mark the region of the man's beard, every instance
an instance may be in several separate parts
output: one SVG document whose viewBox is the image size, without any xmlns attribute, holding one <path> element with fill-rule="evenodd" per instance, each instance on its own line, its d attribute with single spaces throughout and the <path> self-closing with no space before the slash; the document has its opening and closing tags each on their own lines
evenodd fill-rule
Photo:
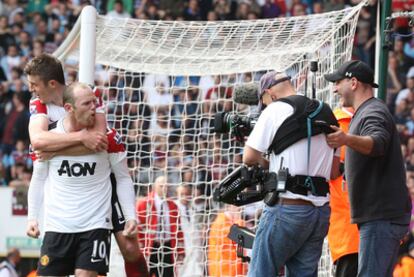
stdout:
<svg viewBox="0 0 414 277">
<path fill-rule="evenodd" d="M 84 128 L 89 128 L 94 126 L 95 124 L 95 118 L 91 116 L 90 117 L 84 118 L 77 118 L 77 122 L 81 124 Z"/>
</svg>

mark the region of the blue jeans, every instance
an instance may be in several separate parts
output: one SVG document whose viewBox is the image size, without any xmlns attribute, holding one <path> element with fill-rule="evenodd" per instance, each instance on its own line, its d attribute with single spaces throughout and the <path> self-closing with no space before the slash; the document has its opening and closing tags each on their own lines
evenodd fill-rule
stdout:
<svg viewBox="0 0 414 277">
<path fill-rule="evenodd" d="M 316 207 L 308 205 L 276 205 L 272 207 L 266 206 L 260 221 L 253 247 L 252 254 L 252 259 L 249 268 L 248 277 L 277 276 L 279 269 L 286 264 L 286 276 L 297 276 L 302 277 L 313 276 L 317 276 L 318 262 L 321 255 L 324 238 L 327 234 L 329 226 L 330 208 L 328 204 L 322 207 Z"/>
<path fill-rule="evenodd" d="M 397 261 L 400 242 L 408 230 L 408 224 L 395 224 L 388 220 L 377 220 L 359 224 L 358 224 L 360 235 L 358 270 L 358 277 L 367 277 L 371 276 L 379 277 L 392 276 L 394 266 Z"/>
</svg>

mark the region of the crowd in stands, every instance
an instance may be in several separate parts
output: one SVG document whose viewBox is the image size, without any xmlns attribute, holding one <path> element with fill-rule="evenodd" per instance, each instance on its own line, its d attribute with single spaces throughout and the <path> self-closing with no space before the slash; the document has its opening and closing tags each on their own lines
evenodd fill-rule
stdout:
<svg viewBox="0 0 414 277">
<path fill-rule="evenodd" d="M 241 164 L 242 146 L 230 149 L 229 138 L 224 135 L 218 136 L 211 132 L 214 113 L 233 110 L 231 96 L 233 83 L 259 78 L 250 74 L 223 76 L 190 77 L 186 76 L 171 78 L 167 76 L 138 74 L 124 78 L 104 76 L 104 70 L 100 67 L 96 82 L 97 86 L 105 85 L 111 88 L 102 94 L 106 104 L 109 125 L 120 131 L 127 145 L 128 161 L 135 183 L 139 183 L 138 196 L 147 197 L 154 179 L 167 173 L 168 184 L 193 184 L 191 195 L 198 200 L 197 196 L 210 195 L 212 187 L 232 170 L 232 166 Z M 22 0 L 0 0 L 0 186 L 29 186 L 32 164 L 28 151 L 30 142 L 27 128 L 30 116 L 29 103 L 32 96 L 28 90 L 23 70 L 27 61 L 43 52 L 53 53 L 67 36 L 84 6 L 93 4 L 99 13 L 114 17 L 159 20 L 183 20 L 192 21 L 239 20 L 296 16 L 333 11 L 358 4 L 359 0 L 127 0 L 120 1 L 108 0 L 73 0 L 69 1 L 47 0 L 32 1 Z M 409 19 L 394 20 L 392 42 L 390 46 L 386 103 L 394 115 L 401 137 L 401 146 L 407 165 L 407 185 L 414 200 L 414 21 Z M 354 43 L 353 58 L 362 60 L 374 67 L 377 0 L 372 0 L 371 4 L 362 8 L 358 22 Z M 414 0 L 402 1 L 392 1 L 393 11 L 414 11 Z M 66 80 L 69 84 L 77 79 L 76 72 L 67 66 Z M 134 89 L 119 90 L 127 83 Z M 174 189 L 170 189 L 170 197 L 177 199 Z M 204 208 L 212 205 L 212 203 L 197 203 Z M 246 269 L 236 265 L 243 273 Z M 254 218 L 254 208 L 250 215 Z M 245 222 L 249 226 L 249 217 Z M 213 230 L 219 234 L 222 230 Z"/>
</svg>

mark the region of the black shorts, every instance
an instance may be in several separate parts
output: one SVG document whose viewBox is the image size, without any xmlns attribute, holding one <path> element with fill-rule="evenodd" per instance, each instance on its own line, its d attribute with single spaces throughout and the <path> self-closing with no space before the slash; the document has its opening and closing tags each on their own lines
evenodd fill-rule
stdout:
<svg viewBox="0 0 414 277">
<path fill-rule="evenodd" d="M 112 206 L 112 216 L 113 232 L 116 233 L 120 231 L 123 231 L 125 226 L 125 218 L 123 213 L 117 196 L 116 189 L 116 181 L 115 177 L 113 173 L 111 173 L 110 178 L 111 176 L 112 192 L 111 202 Z"/>
<path fill-rule="evenodd" d="M 95 271 L 100 275 L 106 275 L 109 268 L 110 242 L 110 230 L 104 229 L 97 229 L 79 233 L 68 233 L 46 232 L 41 248 L 41 253 L 38 266 L 37 275 L 44 276 L 58 276 L 73 275 L 76 269 L 81 269 Z"/>
</svg>

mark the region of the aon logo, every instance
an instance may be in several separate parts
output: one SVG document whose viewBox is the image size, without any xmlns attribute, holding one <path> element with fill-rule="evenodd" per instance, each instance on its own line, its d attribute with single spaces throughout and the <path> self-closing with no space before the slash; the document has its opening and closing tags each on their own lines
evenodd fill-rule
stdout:
<svg viewBox="0 0 414 277">
<path fill-rule="evenodd" d="M 88 174 L 90 175 L 94 175 L 96 164 L 96 162 L 90 163 L 86 163 L 80 164 L 82 163 L 77 163 L 69 164 L 68 160 L 63 160 L 59 170 L 58 169 L 59 176 L 66 174 L 70 177 L 75 176 L 73 177 L 85 176 Z"/>
</svg>

